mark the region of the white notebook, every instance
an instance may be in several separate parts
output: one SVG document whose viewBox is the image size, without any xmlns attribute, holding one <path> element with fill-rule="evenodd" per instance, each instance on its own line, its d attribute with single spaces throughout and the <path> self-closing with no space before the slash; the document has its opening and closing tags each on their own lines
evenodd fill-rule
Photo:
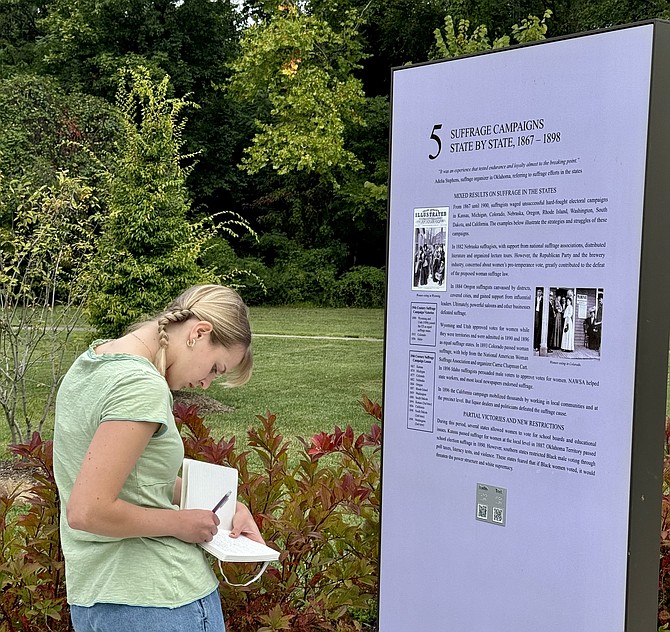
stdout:
<svg viewBox="0 0 670 632">
<path fill-rule="evenodd" d="M 219 530 L 212 541 L 199 544 L 202 548 L 222 561 L 231 562 L 265 562 L 278 560 L 279 552 L 263 544 L 254 541 L 242 535 L 236 538 L 229 538 L 236 505 L 238 474 L 237 469 L 185 458 L 182 468 L 182 487 L 180 509 L 203 509 L 212 510 L 226 494 L 231 493 L 226 502 L 215 512 L 220 520 Z"/>
</svg>

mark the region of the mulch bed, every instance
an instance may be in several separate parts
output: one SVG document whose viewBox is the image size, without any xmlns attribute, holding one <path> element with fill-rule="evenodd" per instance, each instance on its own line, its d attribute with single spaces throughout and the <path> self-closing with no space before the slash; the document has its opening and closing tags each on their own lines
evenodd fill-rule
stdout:
<svg viewBox="0 0 670 632">
<path fill-rule="evenodd" d="M 212 398 L 197 392 L 185 391 L 177 391 L 173 393 L 174 403 L 182 403 L 188 406 L 194 405 L 197 406 L 199 414 L 203 415 L 209 413 L 225 413 L 232 412 L 234 409 Z"/>
</svg>

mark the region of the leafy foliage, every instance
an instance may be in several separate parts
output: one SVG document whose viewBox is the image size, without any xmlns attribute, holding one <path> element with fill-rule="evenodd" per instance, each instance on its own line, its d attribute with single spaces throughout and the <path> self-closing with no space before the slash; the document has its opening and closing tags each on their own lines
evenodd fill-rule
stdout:
<svg viewBox="0 0 670 632">
<path fill-rule="evenodd" d="M 449 0 L 339 0 L 335 3 L 331 0 L 310 0 L 309 4 L 311 12 L 333 25 L 338 24 L 344 11 L 356 11 L 363 17 L 359 29 L 366 55 L 362 62 L 362 68 L 357 75 L 361 78 L 366 95 L 371 98 L 388 95 L 391 76 L 390 69 L 408 63 L 425 61 L 432 44 L 432 32 L 443 23 L 444 16 L 448 13 Z"/>
<path fill-rule="evenodd" d="M 456 28 L 452 15 L 447 15 L 445 19 L 444 36 L 439 28 L 435 30 L 436 48 L 434 58 L 447 58 L 489 50 L 503 48 L 510 45 L 512 39 L 507 34 L 495 39 L 492 43 L 488 36 L 488 29 L 485 24 L 480 24 L 470 34 L 470 21 L 466 19 L 460 19 Z M 545 39 L 547 28 L 546 22 L 553 14 L 548 8 L 541 19 L 531 15 L 521 21 L 520 25 L 516 24 L 512 26 L 512 38 L 518 43 L 523 43 Z"/>
<path fill-rule="evenodd" d="M 100 161 L 111 151 L 120 129 L 120 118 L 113 108 L 100 99 L 83 94 L 68 94 L 55 82 L 47 77 L 31 75 L 16 75 L 0 82 L 0 172 L 9 180 L 24 180 L 36 187 L 53 184 L 59 171 L 69 171 L 72 176 L 87 178 L 93 184 L 101 169 Z"/>
<path fill-rule="evenodd" d="M 591 30 L 654 18 L 666 19 L 670 18 L 670 3 L 666 0 L 591 0 L 587 2 L 579 2 L 559 3 L 555 10 L 557 18 L 560 18 L 560 34 L 566 33 Z"/>
<path fill-rule="evenodd" d="M 183 122 L 179 119 L 182 111 L 189 103 L 182 99 L 167 98 L 169 82 L 167 77 L 155 85 L 147 69 L 127 70 L 128 84 L 119 87 L 118 106 L 124 116 L 124 135 L 117 161 L 109 174 L 110 184 L 109 211 L 99 249 L 99 279 L 88 305 L 90 320 L 103 336 L 117 336 L 133 322 L 146 315 L 147 311 L 157 311 L 188 286 L 204 280 L 205 276 L 196 260 L 209 233 L 203 226 L 189 223 L 186 216 L 190 206 L 185 183 L 186 173 L 181 164 L 185 157 L 181 155 Z"/>
<path fill-rule="evenodd" d="M 67 367 L 65 354 L 82 312 L 92 281 L 91 260 L 99 221 L 98 202 L 91 187 L 80 179 L 61 172 L 56 174 L 55 184 L 34 189 L 25 183 L 0 180 L 0 204 L 4 204 L 11 218 L 11 229 L 0 228 L 0 402 L 14 442 L 28 439 L 34 429 L 41 430 L 50 411 L 60 379 Z M 29 407 L 29 383 L 37 367 L 47 376 L 42 408 L 36 412 Z"/>
<path fill-rule="evenodd" d="M 20 458 L 16 467 L 22 466 L 31 471 L 33 483 L 27 490 L 15 489 L 0 491 L 0 616 L 0 631 L 40 632 L 47 630 L 54 632 L 71 632 L 65 590 L 63 557 L 59 544 L 59 497 L 53 474 L 52 441 L 43 441 L 36 431 L 28 443 L 10 446 L 11 451 Z"/>
<path fill-rule="evenodd" d="M 48 12 L 43 10 L 40 25 L 44 33 L 38 44 L 47 72 L 68 87 L 103 97 L 114 102 L 119 72 L 126 67 L 146 67 L 156 82 L 170 75 L 172 96 L 188 95 L 201 107 L 191 112 L 184 130 L 185 146 L 189 152 L 200 152 L 200 159 L 189 176 L 189 186 L 199 205 L 206 200 L 215 208 L 222 208 L 221 199 L 225 199 L 227 209 L 232 200 L 238 201 L 246 182 L 244 174 L 235 168 L 242 147 L 251 133 L 252 122 L 234 101 L 216 89 L 216 85 L 225 82 L 230 74 L 228 65 L 237 54 L 241 19 L 236 3 L 229 0 L 185 0 L 181 2 L 145 0 L 51 0 Z"/>
<path fill-rule="evenodd" d="M 301 440 L 303 450 L 297 465 L 289 466 L 287 441 L 277 432 L 275 415 L 258 416 L 258 425 L 249 429 L 247 446 L 238 450 L 235 439 L 215 439 L 194 406 L 177 405 L 174 411 L 182 432 L 186 456 L 239 468 L 240 478 L 239 496 L 249 505 L 267 542 L 282 551 L 278 564 L 271 566 L 258 583 L 238 590 L 221 583 L 222 599 L 229 632 L 250 632 L 279 630 L 352 632 L 370 629 L 375 620 L 375 600 L 378 577 L 378 543 L 380 483 L 378 452 L 381 442 L 382 406 L 364 397 L 361 405 L 375 420 L 369 432 L 356 436 L 350 428 L 318 433 L 308 440 Z M 11 451 L 21 459 L 19 465 L 32 471 L 36 483 L 27 491 L 0 490 L 0 631 L 70 632 L 64 588 L 64 568 L 58 533 L 59 499 L 53 476 L 52 445 L 35 433 L 28 443 L 11 446 Z M 670 628 L 669 592 L 670 580 L 670 417 L 666 422 L 664 486 L 660 558 L 658 628 L 660 632 Z M 232 581 L 245 579 L 255 569 L 237 563 L 227 571 Z"/>
<path fill-rule="evenodd" d="M 229 274 L 233 271 L 247 271 L 261 281 L 262 285 L 257 282 L 241 287 L 240 291 L 248 304 L 296 305 L 300 304 L 339 307 L 379 308 L 383 306 L 385 293 L 385 271 L 367 266 L 356 266 L 342 273 L 346 266 L 346 252 L 343 245 L 336 243 L 326 248 L 303 249 L 296 246 L 295 242 L 286 237 L 274 234 L 260 237 L 257 246 L 259 257 L 238 258 L 230 244 L 222 239 L 211 240 L 202 259 L 219 274 Z"/>
<path fill-rule="evenodd" d="M 7 77 L 15 73 L 29 72 L 33 71 L 36 64 L 36 43 L 42 32 L 38 24 L 40 15 L 44 13 L 49 0 L 12 0 L 0 3 L 0 77 Z"/>
<path fill-rule="evenodd" d="M 385 303 L 386 276 L 384 271 L 378 268 L 363 266 L 358 266 L 352 268 L 333 284 L 330 302 L 331 306 L 337 307 L 382 308 Z"/>
<path fill-rule="evenodd" d="M 202 88 L 222 78 L 223 64 L 236 47 L 238 17 L 231 3 L 226 1 L 190 0 L 183 2 L 144 0 L 80 0 L 75 3 L 65 0 L 52 0 L 39 23 L 45 35 L 39 42 L 39 48 L 47 71 L 70 87 L 110 98 L 114 96 L 118 71 L 126 67 L 144 66 L 152 69 L 152 74 L 159 79 L 169 73 L 181 93 Z"/>
<path fill-rule="evenodd" d="M 255 173 L 270 165 L 280 176 L 296 171 L 314 172 L 328 179 L 334 179 L 340 169 L 359 169 L 361 164 L 354 154 L 345 147 L 344 136 L 346 124 L 362 124 L 359 112 L 364 97 L 360 81 L 353 76 L 362 54 L 356 31 L 355 15 L 344 16 L 339 31 L 334 30 L 328 23 L 302 11 L 297 4 L 281 4 L 269 20 L 252 25 L 244 32 L 241 42 L 242 55 L 231 64 L 234 72 L 229 88 L 230 92 L 242 100 L 255 103 L 259 109 L 258 130 L 241 164 L 250 173 Z"/>
<path fill-rule="evenodd" d="M 169 94 L 199 103 L 183 129 L 184 153 L 199 152 L 199 159 L 185 176 L 191 198 L 190 216 L 233 208 L 259 230 L 288 236 L 304 249 L 322 248 L 339 241 L 348 255 L 347 265 L 384 265 L 388 96 L 392 67 L 436 57 L 484 50 L 501 42 L 525 42 L 546 35 L 545 9 L 551 9 L 551 34 L 562 35 L 650 18 L 670 16 L 669 0 L 550 0 L 516 0 L 512 3 L 484 0 L 309 0 L 300 3 L 281 0 L 77 0 L 8 0 L 0 4 L 0 78 L 13 79 L 20 72 L 37 76 L 30 94 L 15 83 L 0 87 L 0 171 L 17 175 L 24 166 L 37 186 L 50 183 L 58 169 L 69 169 L 72 175 L 92 177 L 96 168 L 76 146 L 90 147 L 89 129 L 104 137 L 113 125 L 107 116 L 97 129 L 95 111 L 103 112 L 98 103 L 84 98 L 83 93 L 113 100 L 120 68 L 145 66 L 155 81 L 171 76 Z M 39 112 L 39 134 L 18 134 L 26 119 Z M 55 102 L 44 98 L 56 83 L 50 77 L 66 89 Z M 441 51 L 435 49 L 435 28 L 441 28 Z M 219 90 L 234 74 L 230 89 Z M 75 109 L 81 101 L 84 113 Z"/>
<path fill-rule="evenodd" d="M 361 624 L 346 619 L 349 608 L 370 609 L 375 598 L 377 587 L 379 495 L 379 461 L 377 457 L 381 439 L 380 426 L 374 423 L 369 433 L 355 437 L 351 428 L 319 433 L 308 440 L 301 440 L 303 452 L 297 465 L 289 466 L 287 441 L 277 432 L 275 415 L 258 416 L 261 425 L 248 431 L 248 451 L 236 452 L 233 441 L 214 440 L 194 409 L 176 409 L 177 415 L 186 429 L 185 447 L 186 455 L 236 467 L 240 474 L 239 494 L 251 509 L 267 542 L 282 551 L 278 565 L 269 569 L 258 584 L 241 591 L 222 585 L 222 598 L 231 632 L 289 629 L 298 632 L 315 630 L 358 630 Z M 238 564 L 231 569 L 230 581 L 241 580 L 250 570 Z M 369 412 L 381 416 L 381 410 L 367 399 L 365 403 Z M 250 455 L 255 456 L 261 467 L 252 466 Z"/>
<path fill-rule="evenodd" d="M 381 407 L 364 397 L 363 407 L 375 420 L 369 432 L 356 437 L 350 427 L 316 435 L 302 442 L 303 450 L 297 465 L 289 466 L 288 443 L 277 431 L 275 415 L 258 416 L 258 425 L 248 430 L 248 445 L 238 451 L 234 439 L 215 439 L 194 406 L 176 405 L 174 414 L 182 430 L 186 456 L 236 467 L 240 473 L 239 496 L 250 507 L 268 543 L 282 550 L 279 562 L 269 568 L 258 583 L 243 589 L 221 584 L 222 601 L 229 632 L 268 632 L 273 630 L 353 632 L 371 629 L 363 622 L 374 618 L 378 568 L 379 462 Z M 4 616 L 0 630 L 34 632 L 48 629 L 57 632 L 70 631 L 58 530 L 59 500 L 53 477 L 51 442 L 43 442 L 36 432 L 29 443 L 11 447 L 25 465 L 36 471 L 36 483 L 23 498 L 17 491 L 0 492 L 0 611 Z M 235 564 L 225 570 L 231 581 L 240 580 L 255 569 L 251 565 Z"/>
</svg>

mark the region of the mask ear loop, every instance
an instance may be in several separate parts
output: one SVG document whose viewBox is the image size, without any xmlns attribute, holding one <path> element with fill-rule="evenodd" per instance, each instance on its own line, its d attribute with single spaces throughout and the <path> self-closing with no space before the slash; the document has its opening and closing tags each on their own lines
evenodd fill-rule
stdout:
<svg viewBox="0 0 670 632">
<path fill-rule="evenodd" d="M 258 580 L 264 572 L 269 564 L 269 561 L 264 562 L 259 572 L 252 579 L 245 583 L 231 583 L 228 579 L 223 571 L 221 564 L 221 560 L 219 560 L 218 563 L 221 574 L 226 583 L 231 586 L 236 587 L 244 587 L 248 586 Z"/>
</svg>

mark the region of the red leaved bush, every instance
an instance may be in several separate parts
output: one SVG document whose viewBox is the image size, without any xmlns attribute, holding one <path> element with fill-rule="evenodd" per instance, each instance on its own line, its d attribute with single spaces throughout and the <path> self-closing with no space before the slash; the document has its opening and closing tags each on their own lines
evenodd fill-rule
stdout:
<svg viewBox="0 0 670 632">
<path fill-rule="evenodd" d="M 351 427 L 317 434 L 309 439 L 298 438 L 303 450 L 294 465 L 289 459 L 289 443 L 276 431 L 276 416 L 269 412 L 257 418 L 260 423 L 248 431 L 247 450 L 238 452 L 233 440 L 216 442 L 194 408 L 176 407 L 175 412 L 183 433 L 186 456 L 235 467 L 239 472 L 239 498 L 250 507 L 267 542 L 282 552 L 278 563 L 268 569 L 259 582 L 245 589 L 234 589 L 222 583 L 221 590 L 228 631 L 233 632 L 266 632 L 272 630 L 291 630 L 298 632 L 317 630 L 346 632 L 364 629 L 366 619 L 374 619 L 378 572 L 379 474 L 380 426 L 374 422 L 369 433 L 356 436 Z M 254 566 L 235 564 L 226 569 L 229 579 L 236 583 L 249 576 Z M 364 397 L 363 406 L 379 422 L 381 417 L 380 407 Z"/>
<path fill-rule="evenodd" d="M 238 451 L 235 439 L 215 439 L 194 406 L 177 405 L 174 410 L 188 457 L 236 467 L 239 472 L 239 498 L 248 504 L 269 544 L 282 551 L 279 562 L 271 566 L 258 582 L 246 588 L 233 588 L 222 582 L 221 591 L 228 632 L 268 632 L 273 630 L 353 632 L 368 629 L 367 621 L 374 621 L 377 589 L 379 502 L 379 470 L 380 426 L 374 422 L 369 433 L 356 435 L 350 427 L 300 440 L 301 452 L 289 460 L 289 442 L 277 432 L 275 415 L 258 416 L 258 424 L 248 430 L 247 446 Z M 68 632 L 72 630 L 65 596 L 64 565 L 59 543 L 59 499 L 53 476 L 52 444 L 35 433 L 29 443 L 9 447 L 18 458 L 17 466 L 30 470 L 32 483 L 28 489 L 14 489 L 0 493 L 0 632 Z M 231 581 L 242 580 L 255 570 L 255 565 L 229 564 L 225 571 Z M 378 422 L 382 419 L 380 407 L 364 397 L 363 406 Z"/>
<path fill-rule="evenodd" d="M 239 497 L 249 505 L 267 541 L 282 551 L 279 562 L 270 567 L 258 582 L 247 588 L 233 588 L 221 583 L 222 600 L 229 632 L 268 632 L 273 630 L 350 632 L 371 629 L 366 622 L 374 622 L 378 564 L 379 474 L 380 424 L 373 423 L 369 432 L 356 436 L 350 427 L 299 439 L 302 449 L 295 465 L 290 465 L 287 441 L 277 432 L 275 415 L 258 416 L 258 425 L 248 431 L 247 447 L 239 452 L 234 438 L 215 440 L 195 407 L 175 406 L 175 413 L 182 432 L 187 457 L 233 466 L 240 472 Z M 29 443 L 9 447 L 20 459 L 16 465 L 31 470 L 33 484 L 27 489 L 0 492 L 0 631 L 16 632 L 71 632 L 64 588 L 64 567 L 58 539 L 59 498 L 53 477 L 52 444 L 35 433 Z M 661 629 L 670 629 L 670 419 L 666 420 L 665 476 L 662 504 L 658 623 Z M 231 581 L 242 580 L 255 568 L 237 563 L 226 569 Z M 381 422 L 381 407 L 364 397 L 363 407 L 377 422 Z"/>
<path fill-rule="evenodd" d="M 10 446 L 11 452 L 21 458 L 16 465 L 30 471 L 33 484 L 26 489 L 17 487 L 0 494 L 0 630 L 31 632 L 53 631 L 60 632 L 71 630 L 65 594 L 64 575 L 64 563 L 59 544 L 58 524 L 59 518 L 59 498 L 53 475 L 53 454 L 51 441 L 43 441 L 36 431 L 29 443 Z"/>
</svg>

